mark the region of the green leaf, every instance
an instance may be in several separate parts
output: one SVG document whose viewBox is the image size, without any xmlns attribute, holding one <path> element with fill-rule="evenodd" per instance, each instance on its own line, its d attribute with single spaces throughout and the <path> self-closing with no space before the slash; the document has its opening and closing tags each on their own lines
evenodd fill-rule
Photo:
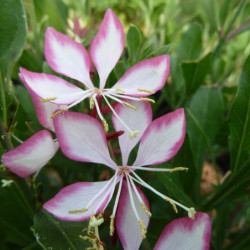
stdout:
<svg viewBox="0 0 250 250">
<path fill-rule="evenodd" d="M 230 135 L 229 139 L 231 162 L 231 168 L 234 173 L 240 168 L 244 161 L 249 158 L 250 148 L 250 55 L 246 61 L 243 68 L 239 81 L 239 85 L 238 90 L 229 115 L 229 119 Z"/>
<path fill-rule="evenodd" d="M 131 25 L 130 27 L 126 38 L 127 42 L 129 55 L 129 59 L 128 61 L 131 66 L 137 62 L 138 54 L 139 49 L 141 44 L 141 34 L 139 29 L 135 25 Z"/>
<path fill-rule="evenodd" d="M 178 55 L 181 60 L 194 60 L 198 58 L 201 54 L 202 50 L 202 28 L 199 24 L 195 23 L 191 23 L 188 29 L 182 36 L 181 41 L 178 47 Z"/>
<path fill-rule="evenodd" d="M 187 95 L 192 95 L 203 83 L 204 85 L 204 80 L 207 74 L 210 70 L 211 62 L 211 53 L 208 53 L 208 54 L 199 60 L 195 61 L 191 61 L 185 62 L 182 63 L 182 67 L 183 73 L 185 80 L 187 92 Z"/>
<path fill-rule="evenodd" d="M 19 57 L 25 44 L 26 37 L 27 33 L 26 20 L 26 16 L 24 10 L 23 4 L 21 0 L 0 0 L 0 7 L 1 5 L 0 12 L 0 70 L 2 73 L 4 79 L 7 74 L 8 70 L 12 65 Z"/>
<path fill-rule="evenodd" d="M 166 54 L 168 54 L 172 47 L 172 45 L 170 44 L 166 44 L 168 45 L 163 45 L 163 46 L 153 51 L 150 55 L 151 56 L 158 56 Z"/>
<path fill-rule="evenodd" d="M 220 89 L 215 89 L 203 87 L 196 92 L 191 102 L 188 110 L 187 123 L 187 132 L 188 132 L 193 152 L 195 152 L 194 156 L 195 162 L 197 166 L 198 173 L 201 173 L 201 169 L 204 159 L 205 149 L 210 147 L 214 140 L 220 128 L 223 123 L 223 101 Z"/>
<path fill-rule="evenodd" d="M 35 216 L 34 223 L 34 229 L 33 227 L 34 234 L 37 240 L 44 249 L 76 249 L 74 250 L 81 249 L 85 249 L 91 246 L 89 242 L 80 238 L 79 235 L 87 235 L 82 231 L 88 228 L 88 221 L 76 222 L 62 221 L 57 219 L 52 215 L 47 212 L 43 209 Z"/>
</svg>

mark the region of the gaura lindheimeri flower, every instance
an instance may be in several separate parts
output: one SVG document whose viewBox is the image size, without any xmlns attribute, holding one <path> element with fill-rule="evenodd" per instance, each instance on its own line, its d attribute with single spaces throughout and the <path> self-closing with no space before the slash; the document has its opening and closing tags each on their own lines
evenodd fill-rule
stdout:
<svg viewBox="0 0 250 250">
<path fill-rule="evenodd" d="M 193 220 L 187 217 L 183 218 L 176 219 L 167 225 L 163 231 L 154 248 L 154 250 L 164 250 L 168 249 L 179 250 L 210 250 L 211 226 L 211 222 L 209 216 L 205 213 L 199 212 L 195 214 L 195 219 Z"/>
<path fill-rule="evenodd" d="M 149 103 L 130 101 L 130 104 L 136 107 L 138 111 L 128 109 L 119 103 L 114 109 L 120 117 L 125 119 L 131 128 L 138 127 L 142 132 L 135 140 L 130 140 L 126 135 L 127 131 L 119 137 L 119 142 L 122 155 L 122 165 L 117 165 L 110 157 L 104 130 L 99 122 L 95 119 L 85 114 L 81 114 L 67 111 L 62 115 L 55 117 L 54 122 L 56 134 L 63 152 L 66 156 L 74 160 L 88 162 L 93 162 L 107 165 L 115 171 L 114 175 L 109 181 L 97 182 L 79 182 L 63 188 L 56 196 L 44 204 L 44 208 L 55 216 L 62 220 L 79 221 L 87 219 L 105 209 L 114 194 L 115 186 L 119 183 L 116 197 L 111 217 L 110 234 L 112 235 L 114 231 L 114 224 L 122 244 L 125 249 L 137 249 L 145 236 L 151 214 L 148 202 L 142 191 L 136 185 L 137 183 L 144 187 L 149 189 L 162 198 L 171 203 L 177 212 L 177 205 L 186 210 L 191 218 L 195 212 L 194 208 L 188 208 L 179 203 L 156 190 L 140 178 L 136 172 L 140 170 L 151 171 L 169 171 L 184 170 L 184 168 L 164 169 L 160 168 L 144 167 L 142 166 L 158 164 L 166 161 L 172 158 L 178 151 L 184 141 L 185 131 L 185 117 L 183 108 L 163 116 L 157 119 L 152 122 L 152 111 Z M 140 140 L 140 143 L 136 159 L 132 165 L 128 165 L 128 158 L 131 151 Z M 119 131 L 121 124 L 115 115 L 113 115 L 113 123 L 116 130 Z"/>
<path fill-rule="evenodd" d="M 16 174 L 21 177 L 26 177 L 40 170 L 56 153 L 59 147 L 58 141 L 53 139 L 51 133 L 46 130 L 41 130 L 24 142 L 20 141 L 22 144 L 15 148 L 7 152 L 2 155 L 2 163 L 10 170 Z M 27 89 L 31 95 L 37 114 L 40 123 L 46 128 L 54 131 L 54 127 L 53 123 L 49 117 L 58 109 L 58 105 L 50 103 L 44 103 L 40 102 L 40 97 L 33 93 L 31 89 Z M 21 74 L 18 74 L 22 81 L 24 80 Z"/>
<path fill-rule="evenodd" d="M 86 88 L 86 91 L 56 76 L 42 73 L 37 73 L 31 72 L 22 68 L 20 70 L 28 87 L 32 89 L 43 101 L 67 106 L 52 116 L 53 117 L 62 112 L 76 105 L 86 98 L 90 98 L 90 106 L 95 107 L 100 118 L 103 122 L 105 128 L 108 129 L 107 124 L 101 112 L 96 99 L 99 96 L 103 98 L 107 104 L 123 125 L 129 132 L 130 139 L 137 136 L 138 130 L 134 131 L 120 119 L 109 102 L 108 98 L 128 106 L 135 109 L 121 98 L 123 98 L 140 101 L 154 101 L 146 97 L 162 88 L 166 81 L 170 69 L 169 56 L 163 55 L 142 61 L 130 68 L 112 88 L 105 88 L 106 81 L 110 73 L 118 61 L 124 49 L 125 37 L 122 25 L 111 9 L 108 9 L 106 13 L 96 36 L 93 40 L 90 46 L 90 53 L 80 44 L 74 41 L 67 36 L 58 32 L 51 27 L 47 29 L 45 36 L 45 57 L 50 67 L 56 72 L 76 80 L 83 84 Z M 93 63 L 98 72 L 100 81 L 98 89 L 93 84 L 90 77 L 91 64 Z"/>
</svg>

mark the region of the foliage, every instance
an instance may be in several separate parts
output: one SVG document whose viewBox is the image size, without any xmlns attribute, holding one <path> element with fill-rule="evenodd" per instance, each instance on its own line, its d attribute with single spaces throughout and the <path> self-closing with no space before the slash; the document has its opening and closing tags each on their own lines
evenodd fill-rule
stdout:
<svg viewBox="0 0 250 250">
<path fill-rule="evenodd" d="M 82 19 L 87 32 L 81 43 L 88 49 L 107 8 L 112 8 L 124 25 L 126 33 L 126 48 L 120 60 L 107 81 L 110 86 L 118 80 L 126 70 L 139 61 L 158 55 L 169 54 L 171 58 L 171 74 L 162 90 L 154 95 L 156 103 L 152 105 L 155 118 L 181 107 L 185 109 L 187 124 L 185 143 L 175 157 L 160 167 L 189 167 L 189 172 L 145 175 L 144 179 L 158 189 L 188 206 L 194 206 L 196 210 L 208 212 L 213 223 L 212 249 L 247 249 L 249 245 L 249 228 L 250 128 L 250 22 L 249 18 L 250 2 L 227 0 L 218 1 L 141 0 L 84 1 L 74 0 L 0 0 L 0 87 L 1 93 L 0 126 L 1 136 L 0 155 L 19 144 L 11 135 L 12 133 L 23 141 L 41 129 L 30 96 L 18 77 L 19 67 L 24 67 L 30 71 L 52 73 L 44 59 L 44 34 L 47 27 L 52 26 L 61 32 L 67 33 L 68 27 L 67 19 L 73 19 L 75 15 Z M 59 221 L 42 209 L 42 204 L 55 195 L 61 188 L 78 181 L 104 180 L 110 174 L 107 168 L 90 163 L 73 162 L 59 152 L 40 172 L 37 176 L 22 179 L 9 172 L 1 164 L 0 173 L 0 180 L 14 180 L 9 186 L 0 187 L 0 249 L 83 249 L 89 244 L 78 236 L 85 235 L 86 221 L 76 223 Z M 182 212 L 175 214 L 171 207 L 145 190 L 150 203 L 153 214 L 147 238 L 142 244 L 141 249 L 152 249 L 165 225 L 176 218 L 183 216 Z M 119 241 L 114 248 L 108 235 L 109 222 L 105 222 L 101 229 L 101 238 L 108 248 L 121 249 Z M 76 111 L 88 110 L 87 102 L 76 106 Z M 206 176 L 204 172 L 204 166 L 207 161 L 210 175 Z M 111 212 L 108 206 L 107 213 Z M 209 188 L 204 188 L 203 183 Z"/>
</svg>

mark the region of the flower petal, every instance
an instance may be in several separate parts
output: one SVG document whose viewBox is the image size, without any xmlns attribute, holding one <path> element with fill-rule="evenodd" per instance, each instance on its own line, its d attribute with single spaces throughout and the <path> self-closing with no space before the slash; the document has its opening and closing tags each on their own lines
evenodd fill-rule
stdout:
<svg viewBox="0 0 250 250">
<path fill-rule="evenodd" d="M 9 169 L 16 174 L 21 177 L 26 177 L 38 171 L 54 156 L 57 151 L 59 147 L 58 143 L 55 143 L 52 137 L 50 132 L 46 130 L 42 130 L 37 133 L 17 147 L 3 154 L 2 159 L 2 163 Z"/>
<path fill-rule="evenodd" d="M 142 89 L 149 90 L 155 92 L 159 90 L 163 87 L 165 83 L 170 70 L 170 58 L 166 55 L 160 56 L 145 60 L 135 65 L 128 70 L 122 77 L 113 87 L 113 89 L 119 88 L 124 90 L 126 95 L 145 97 L 151 94 L 147 92 L 139 91 L 137 89 Z"/>
<path fill-rule="evenodd" d="M 134 166 L 138 166 L 158 164 L 166 161 L 172 158 L 178 151 L 182 145 L 184 140 L 186 123 L 184 109 L 181 108 L 173 112 L 165 115 L 153 121 L 149 126 L 145 132 L 142 137 L 137 156 Z"/>
<path fill-rule="evenodd" d="M 68 186 L 64 188 L 57 193 L 55 197 L 46 202 L 43 206 L 45 209 L 56 217 L 62 220 L 75 221 L 80 221 L 84 220 L 89 219 L 92 213 L 95 212 L 96 208 L 100 202 L 102 196 L 98 196 L 88 209 L 88 211 L 84 212 L 68 213 L 71 211 L 82 209 L 87 207 L 86 206 L 91 200 L 94 196 L 98 194 L 98 192 L 104 188 L 109 181 L 104 181 L 102 182 L 79 182 Z M 105 209 L 109 201 L 110 193 L 105 200 L 101 203 L 99 208 L 96 214 Z"/>
<path fill-rule="evenodd" d="M 90 61 L 89 56 L 87 51 L 81 44 L 76 42 L 69 37 L 57 31 L 54 28 L 50 27 L 46 29 L 45 38 L 45 56 L 48 63 L 51 68 L 55 71 L 69 77 L 77 80 L 85 84 L 89 88 L 93 88 L 92 80 L 91 82 L 90 77 Z"/>
<path fill-rule="evenodd" d="M 54 104 L 47 102 L 43 103 L 42 101 L 41 103 L 41 98 L 34 93 L 28 86 L 25 82 L 24 78 L 20 72 L 18 75 L 24 84 L 27 88 L 27 89 L 30 94 L 37 113 L 38 119 L 41 124 L 42 125 L 46 128 L 51 130 L 54 131 L 54 125 L 51 116 L 58 108 L 59 110 L 59 105 Z"/>
<path fill-rule="evenodd" d="M 121 22 L 119 20 L 111 9 L 108 9 L 105 14 L 104 18 L 101 24 L 98 32 L 96 36 L 91 44 L 90 50 L 90 54 L 93 62 L 99 74 L 100 80 L 100 84 L 99 88 L 104 88 L 107 79 L 110 73 L 118 61 L 123 51 L 124 47 L 125 36 Z"/>
<path fill-rule="evenodd" d="M 22 68 L 20 70 L 24 80 L 23 82 L 27 88 L 31 89 L 34 93 L 43 99 L 54 97 L 58 98 L 54 100 L 51 100 L 50 102 L 63 105 L 64 104 L 70 104 L 78 100 L 84 96 L 86 92 L 79 88 L 56 76 L 42 73 L 39 73 L 31 72 Z"/>
<path fill-rule="evenodd" d="M 168 249 L 181 250 L 185 249 L 186 250 L 209 250 L 210 241 L 211 235 L 211 222 L 208 215 L 205 213 L 199 212 L 195 214 L 195 218 L 194 220 L 188 217 L 176 219 L 167 225 L 164 230 L 154 248 L 154 250 L 163 250 Z"/>
<path fill-rule="evenodd" d="M 141 138 L 144 132 L 149 125 L 152 121 L 152 111 L 150 103 L 146 102 L 142 102 L 126 100 L 126 102 L 134 106 L 137 110 L 134 110 L 121 104 L 117 104 L 114 109 L 122 120 L 126 121 L 126 125 L 133 131 L 138 130 L 140 131 L 136 138 L 130 139 L 129 137 L 129 133 L 126 129 L 124 132 L 124 134 L 119 137 L 119 141 L 120 147 L 122 154 L 123 166 L 127 165 L 129 155 L 131 151 Z M 112 119 L 116 131 L 124 130 L 124 128 L 115 115 L 113 114 Z"/>
<path fill-rule="evenodd" d="M 61 149 L 66 156 L 72 159 L 77 161 L 92 162 L 104 164 L 114 169 L 117 167 L 113 160 L 110 157 L 109 153 L 105 134 L 103 128 L 98 120 L 88 115 L 74 112 L 68 112 L 66 111 L 63 115 L 59 115 L 54 118 L 54 123 L 56 134 L 60 144 Z"/>
<path fill-rule="evenodd" d="M 142 235 L 138 221 L 135 215 L 131 205 L 128 188 L 125 180 L 124 182 L 121 193 L 117 210 L 117 213 L 115 217 L 115 227 L 123 247 L 123 249 L 127 250 L 138 249 L 142 241 Z M 138 214 L 144 225 L 147 229 L 149 222 L 150 218 L 149 217 L 142 207 L 133 190 L 133 195 L 136 207 Z M 137 189 L 144 203 L 149 211 L 149 205 L 147 199 L 141 190 L 137 186 Z"/>
</svg>

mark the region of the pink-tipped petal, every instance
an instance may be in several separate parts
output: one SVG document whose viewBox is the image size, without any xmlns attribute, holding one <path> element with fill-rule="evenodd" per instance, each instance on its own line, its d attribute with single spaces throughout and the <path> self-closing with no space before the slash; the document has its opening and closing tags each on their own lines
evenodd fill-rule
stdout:
<svg viewBox="0 0 250 250">
<path fill-rule="evenodd" d="M 100 84 L 99 88 L 104 88 L 107 79 L 110 73 L 118 61 L 123 51 L 124 47 L 125 36 L 121 22 L 119 20 L 111 9 L 108 9 L 105 14 L 104 18 L 101 24 L 98 32 L 91 44 L 90 50 L 90 54 L 93 62 L 99 74 L 100 80 Z"/>
<path fill-rule="evenodd" d="M 80 44 L 76 42 L 69 37 L 57 31 L 54 28 L 50 27 L 46 30 L 45 37 L 45 56 L 48 63 L 51 68 L 55 71 L 69 77 L 77 80 L 85 84 L 89 88 L 93 88 L 92 80 L 91 82 L 90 77 L 90 61 L 88 53 L 84 47 Z"/>
<path fill-rule="evenodd" d="M 51 116 L 58 108 L 59 110 L 59 105 L 53 104 L 48 102 L 44 103 L 41 102 L 41 98 L 34 93 L 28 86 L 25 82 L 24 78 L 21 73 L 18 73 L 19 77 L 27 88 L 27 89 L 30 94 L 34 105 L 36 110 L 38 119 L 41 124 L 42 125 L 46 128 L 51 130 L 54 131 L 54 125 Z"/>
<path fill-rule="evenodd" d="M 159 164 L 168 160 L 175 156 L 178 151 L 182 145 L 184 140 L 186 123 L 184 109 L 180 108 L 180 109 L 165 115 L 153 121 L 149 126 L 145 132 L 142 137 L 137 156 L 134 166 L 143 166 L 148 165 Z"/>
<path fill-rule="evenodd" d="M 147 92 L 139 91 L 137 89 L 142 89 L 149 90 L 155 92 L 159 90 L 163 87 L 165 83 L 170 70 L 170 58 L 166 55 L 160 56 L 145 60 L 135 65 L 127 71 L 117 83 L 113 87 L 113 89 L 119 88 L 124 90 L 126 95 L 145 97 L 151 94 Z"/>
<path fill-rule="evenodd" d="M 154 250 L 164 250 L 168 249 L 181 250 L 185 249 L 186 250 L 209 250 L 211 234 L 211 222 L 208 215 L 205 213 L 199 212 L 195 214 L 195 218 L 194 220 L 188 217 L 176 219 L 167 225 L 163 231 L 159 239 L 154 248 Z"/>
<path fill-rule="evenodd" d="M 103 194 L 98 196 L 90 205 L 87 211 L 81 212 L 69 213 L 72 211 L 86 208 L 87 205 L 95 195 L 97 195 L 100 190 L 102 190 L 109 181 L 105 181 L 101 182 L 79 182 L 68 186 L 59 191 L 55 197 L 46 202 L 43 206 L 45 209 L 56 217 L 62 220 L 73 221 L 80 221 L 84 220 L 89 219 L 92 213 L 94 213 L 98 205 L 103 197 Z M 100 206 L 97 210 L 96 214 L 102 211 L 107 206 L 111 194 L 109 193 L 106 199 L 104 199 Z M 104 192 L 105 195 L 108 190 Z"/>
<path fill-rule="evenodd" d="M 58 143 L 55 143 L 52 137 L 50 131 L 42 130 L 37 133 L 17 147 L 3 154 L 2 159 L 2 163 L 10 170 L 16 174 L 21 177 L 26 177 L 38 171 L 54 156 L 57 151 L 59 147 Z"/>
<path fill-rule="evenodd" d="M 127 165 L 128 158 L 131 151 L 134 147 L 140 140 L 144 132 L 149 125 L 152 121 L 152 111 L 150 103 L 146 102 L 142 102 L 126 100 L 125 101 L 134 106 L 137 109 L 135 110 L 121 104 L 117 104 L 114 109 L 122 120 L 126 121 L 126 125 L 134 131 L 139 129 L 139 133 L 136 138 L 130 139 L 129 137 L 129 133 L 126 129 L 125 131 L 123 126 L 116 117 L 115 115 L 112 116 L 112 120 L 116 131 L 124 130 L 124 134 L 119 137 L 119 141 L 120 147 L 122 154 L 123 166 Z"/>
<path fill-rule="evenodd" d="M 56 134 L 60 144 L 61 149 L 66 156 L 74 160 L 79 161 L 88 162 L 92 162 L 104 164 L 114 169 L 117 167 L 113 160 L 110 157 L 109 153 L 105 134 L 103 128 L 98 120 L 88 115 L 74 112 L 70 112 L 66 111 L 63 115 L 59 115 L 54 118 L 54 123 Z"/>
<path fill-rule="evenodd" d="M 57 99 L 49 101 L 55 104 L 65 105 L 70 104 L 78 100 L 87 94 L 81 89 L 56 76 L 42 73 L 37 73 L 31 72 L 22 68 L 20 70 L 24 80 L 23 82 L 27 88 L 31 90 L 42 99 L 56 97 Z"/>
<path fill-rule="evenodd" d="M 138 249 L 142 241 L 142 235 L 138 221 L 135 215 L 131 205 L 128 188 L 126 182 L 124 180 L 117 210 L 117 213 L 115 217 L 115 229 L 116 229 L 121 242 L 124 250 L 129 250 Z M 133 196 L 138 214 L 144 225 L 147 230 L 150 219 L 146 212 L 143 209 L 136 195 L 133 190 Z M 148 210 L 150 210 L 147 198 L 145 196 L 138 186 L 137 189 L 142 199 Z"/>
</svg>

